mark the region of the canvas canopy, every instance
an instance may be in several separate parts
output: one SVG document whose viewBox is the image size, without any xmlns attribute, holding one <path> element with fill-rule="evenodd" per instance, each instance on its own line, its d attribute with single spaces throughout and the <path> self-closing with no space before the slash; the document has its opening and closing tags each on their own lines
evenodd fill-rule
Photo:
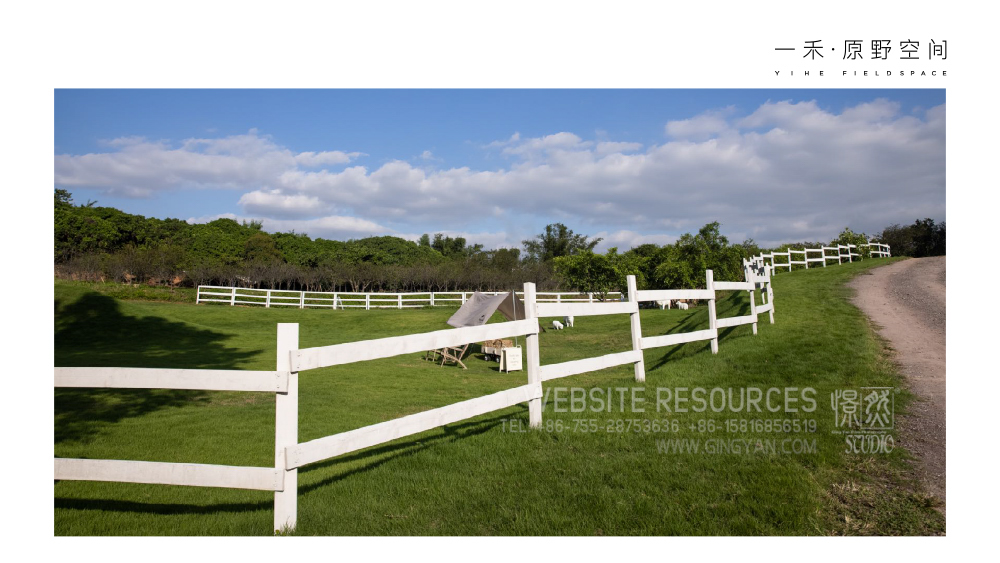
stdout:
<svg viewBox="0 0 1000 563">
<path fill-rule="evenodd" d="M 510 321 L 526 319 L 523 302 L 517 298 L 514 292 L 493 296 L 475 292 L 446 323 L 457 328 L 484 325 L 496 310 Z"/>
</svg>

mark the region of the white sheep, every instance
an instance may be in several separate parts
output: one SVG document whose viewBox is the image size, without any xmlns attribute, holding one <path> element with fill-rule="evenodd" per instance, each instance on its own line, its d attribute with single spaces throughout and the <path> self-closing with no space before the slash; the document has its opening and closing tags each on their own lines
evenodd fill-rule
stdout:
<svg viewBox="0 0 1000 563">
<path fill-rule="evenodd" d="M 574 327 L 574 316 L 565 316 L 563 322 L 567 327 L 572 328 Z"/>
<path fill-rule="evenodd" d="M 564 328 L 564 325 L 558 321 L 553 319 L 552 324 L 553 328 L 557 330 L 560 330 Z"/>
<path fill-rule="evenodd" d="M 656 301 L 656 303 L 661 309 L 662 310 L 671 308 L 671 300 L 659 300 L 661 301 Z"/>
<path fill-rule="evenodd" d="M 686 303 L 678 303 L 678 309 L 683 310 L 688 310 L 688 304 Z"/>
</svg>

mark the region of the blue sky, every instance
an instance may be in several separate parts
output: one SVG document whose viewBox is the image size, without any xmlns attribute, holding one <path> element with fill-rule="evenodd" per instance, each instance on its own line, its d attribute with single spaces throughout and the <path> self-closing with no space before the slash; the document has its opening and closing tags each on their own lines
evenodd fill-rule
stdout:
<svg viewBox="0 0 1000 563">
<path fill-rule="evenodd" d="M 909 223 L 921 217 L 945 220 L 945 90 L 717 90 L 55 90 L 55 185 L 72 191 L 77 202 L 90 200 L 142 215 L 204 221 L 219 217 L 263 220 L 265 228 L 339 239 L 385 234 L 412 238 L 441 231 L 490 246 L 514 246 L 557 220 L 582 233 L 606 238 L 600 249 L 651 242 L 663 244 L 716 219 L 734 242 L 750 236 L 762 243 L 829 239 L 846 226 L 871 234 L 892 223 Z"/>
</svg>

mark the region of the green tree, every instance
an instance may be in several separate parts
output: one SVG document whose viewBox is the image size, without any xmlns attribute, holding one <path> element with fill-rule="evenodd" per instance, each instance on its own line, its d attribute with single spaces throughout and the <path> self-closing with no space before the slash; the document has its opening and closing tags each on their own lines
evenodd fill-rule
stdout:
<svg viewBox="0 0 1000 563">
<path fill-rule="evenodd" d="M 467 246 L 467 240 L 463 237 L 454 237 L 446 236 L 441 233 L 436 233 L 430 246 L 437 251 L 443 256 L 447 258 L 461 258 L 474 256 L 484 250 L 481 244 Z"/>
<path fill-rule="evenodd" d="M 281 252 L 279 251 L 275 242 L 270 236 L 262 232 L 258 232 L 248 238 L 244 244 L 243 258 L 246 263 L 262 263 L 267 264 L 284 261 Z"/>
<path fill-rule="evenodd" d="M 917 220 L 911 228 L 913 233 L 913 256 L 918 257 L 944 255 L 946 251 L 945 244 L 945 223 L 936 225 L 934 219 L 926 218 L 922 220 Z"/>
<path fill-rule="evenodd" d="M 626 254 L 620 256 L 614 246 L 604 255 L 587 250 L 571 255 L 556 257 L 553 262 L 555 270 L 566 282 L 572 288 L 583 293 L 592 293 L 599 294 L 601 300 L 605 300 L 608 292 L 615 291 L 625 291 L 627 287 L 627 275 L 637 275 L 637 284 L 642 287 L 639 261 L 636 257 Z"/>
<path fill-rule="evenodd" d="M 72 207 L 72 197 L 71 193 L 63 189 L 55 189 L 54 197 L 56 210 L 64 209 L 64 210 Z"/>
<path fill-rule="evenodd" d="M 845 228 L 835 240 L 831 241 L 831 245 L 848 245 L 852 244 L 859 247 L 851 251 L 858 254 L 863 258 L 870 258 L 870 249 L 866 246 L 860 245 L 867 245 L 869 238 L 866 234 L 853 232 L 850 228 Z"/>
<path fill-rule="evenodd" d="M 917 257 L 941 255 L 946 254 L 946 226 L 944 222 L 938 224 L 932 219 L 927 218 L 915 221 L 912 225 L 902 226 L 898 224 L 894 224 L 887 227 L 874 239 L 890 246 L 890 250 L 893 256 L 910 256 Z"/>
<path fill-rule="evenodd" d="M 562 223 L 548 224 L 544 232 L 538 235 L 533 239 L 522 240 L 526 256 L 529 261 L 540 262 L 546 262 L 562 256 L 569 256 L 592 251 L 603 238 L 589 239 L 587 235 L 576 234 Z"/>
<path fill-rule="evenodd" d="M 728 239 L 720 233 L 720 223 L 714 222 L 705 225 L 694 235 L 688 233 L 683 235 L 672 245 L 663 247 L 659 252 L 653 253 L 647 251 L 648 257 L 644 267 L 645 271 L 649 272 L 649 283 L 656 288 L 690 288 L 703 287 L 705 282 L 705 270 L 712 269 L 715 280 L 742 281 L 743 277 L 742 260 L 751 256 L 756 246 L 752 241 L 746 241 L 740 245 L 730 245 Z"/>
</svg>

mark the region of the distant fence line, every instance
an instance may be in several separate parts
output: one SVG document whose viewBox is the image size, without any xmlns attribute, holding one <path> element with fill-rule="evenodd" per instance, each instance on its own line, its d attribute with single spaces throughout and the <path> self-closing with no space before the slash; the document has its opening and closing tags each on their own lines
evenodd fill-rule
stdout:
<svg viewBox="0 0 1000 563">
<path fill-rule="evenodd" d="M 275 371 L 163 369 L 108 367 L 55 367 L 55 387 L 192 389 L 254 391 L 276 395 L 275 462 L 273 467 L 246 467 L 187 463 L 55 458 L 55 480 L 83 480 L 251 489 L 274 492 L 274 531 L 294 530 L 297 520 L 297 472 L 300 467 L 527 402 L 530 426 L 537 429 L 542 423 L 543 382 L 620 365 L 633 364 L 635 381 L 645 381 L 644 350 L 690 342 L 709 340 L 712 354 L 718 352 L 719 329 L 749 324 L 757 335 L 757 315 L 768 313 L 771 324 L 775 321 L 769 268 L 757 262 L 745 264 L 746 282 L 714 282 L 712 270 L 706 270 L 706 289 L 637 290 L 635 276 L 627 276 L 628 300 L 600 302 L 585 300 L 540 302 L 533 283 L 524 284 L 525 319 L 515 321 L 300 349 L 298 323 L 277 324 L 277 363 Z M 299 443 L 299 401 L 298 376 L 301 371 L 416 353 L 475 342 L 524 335 L 528 384 L 361 428 Z M 610 315 L 627 314 L 630 320 L 632 350 L 542 366 L 539 357 L 539 317 Z M 639 301 L 707 300 L 709 328 L 688 332 L 644 337 L 641 331 Z M 750 310 L 747 316 L 716 318 L 717 291 L 749 291 Z M 760 306 L 754 295 L 762 289 Z"/>
<path fill-rule="evenodd" d="M 254 305 L 267 307 L 278 306 L 301 308 L 327 308 L 338 309 L 359 308 L 367 310 L 378 308 L 403 309 L 464 304 L 474 292 L 420 292 L 406 293 L 402 292 L 388 293 L 362 292 L 324 292 L 242 288 L 222 286 L 198 286 L 195 303 L 223 303 L 231 305 Z M 601 302 L 600 294 L 572 292 L 539 292 L 536 299 L 541 303 L 594 303 Z M 605 301 L 621 301 L 621 292 L 608 292 Z M 488 295 L 496 295 L 508 292 L 482 292 Z M 520 297 L 524 292 L 517 292 Z"/>
<path fill-rule="evenodd" d="M 763 253 L 752 258 L 749 262 L 759 261 L 762 265 L 770 267 L 775 273 L 777 268 L 787 268 L 790 272 L 793 265 L 800 265 L 808 269 L 811 264 L 819 263 L 825 268 L 830 261 L 836 260 L 838 265 L 844 262 L 853 262 L 855 258 L 859 260 L 863 259 L 862 255 L 854 251 L 864 247 L 869 247 L 869 257 L 891 257 L 890 245 L 877 243 L 859 245 L 850 244 L 846 245 L 824 246 L 818 248 L 797 250 L 791 249 L 780 252 Z M 785 258 L 782 262 L 776 261 L 778 257 Z M 818 254 L 818 256 L 810 256 L 810 254 Z M 796 255 L 800 259 L 795 259 Z"/>
<path fill-rule="evenodd" d="M 197 287 L 196 303 L 217 303 L 271 307 L 320 308 L 343 309 L 355 308 L 368 310 L 382 308 L 401 309 L 465 304 L 473 292 L 466 291 L 438 292 L 332 292 L 260 289 L 201 285 Z M 748 260 L 745 264 L 759 261 L 762 265 L 771 267 L 773 273 L 779 268 L 787 268 L 790 272 L 795 264 L 809 269 L 810 264 L 821 264 L 824 268 L 833 259 L 838 264 L 862 259 L 862 255 L 855 251 L 863 247 L 870 247 L 870 257 L 891 257 L 889 244 L 871 243 L 862 245 L 840 245 L 798 250 L 791 249 L 781 252 L 763 253 Z M 537 292 L 536 297 L 538 303 L 601 303 L 601 297 L 592 293 L 566 292 Z M 621 301 L 622 292 L 610 292 L 605 295 L 605 301 Z M 483 292 L 489 295 L 495 295 L 506 292 Z M 776 258 L 784 258 L 780 263 Z"/>
</svg>

